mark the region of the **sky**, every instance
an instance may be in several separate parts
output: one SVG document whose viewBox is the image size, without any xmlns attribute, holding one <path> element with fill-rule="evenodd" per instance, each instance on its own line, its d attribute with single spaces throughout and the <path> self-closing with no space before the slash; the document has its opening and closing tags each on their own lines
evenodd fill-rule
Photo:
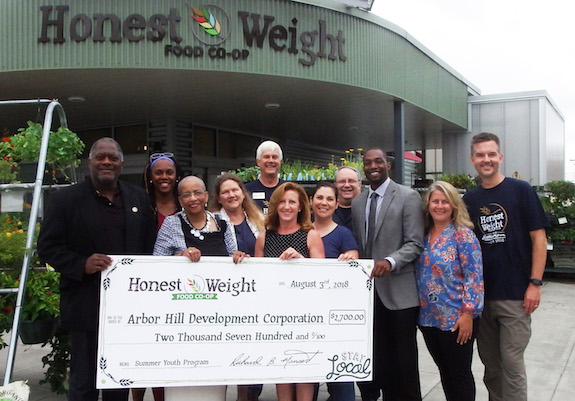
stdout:
<svg viewBox="0 0 575 401">
<path fill-rule="evenodd" d="M 484 95 L 539 90 L 546 90 L 555 103 L 565 119 L 566 163 L 566 179 L 575 181 L 575 19 L 567 0 L 536 1 L 532 0 L 483 0 L 479 1 L 461 0 L 375 0 L 371 12 L 401 27 L 469 81 Z"/>
</svg>

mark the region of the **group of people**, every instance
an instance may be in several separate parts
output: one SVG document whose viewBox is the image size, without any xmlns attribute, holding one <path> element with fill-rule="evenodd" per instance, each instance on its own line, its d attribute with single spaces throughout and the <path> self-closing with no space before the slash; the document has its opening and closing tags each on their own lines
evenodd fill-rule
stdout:
<svg viewBox="0 0 575 401">
<path fill-rule="evenodd" d="M 97 400 L 99 394 L 95 386 L 100 273 L 111 265 L 110 254 L 183 255 L 195 263 L 203 256 L 230 256 L 237 263 L 248 257 L 303 258 L 374 259 L 371 277 L 374 281 L 373 369 L 371 382 L 358 382 L 362 400 L 421 400 L 416 337 L 418 326 L 439 371 L 447 400 L 475 400 L 475 384 L 471 369 L 474 339 L 478 337 L 478 350 L 485 367 L 484 379 L 492 401 L 527 400 L 527 387 L 523 357 L 530 335 L 530 314 L 539 306 L 546 248 L 545 229 L 547 221 L 535 193 L 528 183 L 505 177 L 499 170 L 502 159 L 499 140 L 494 134 L 478 134 L 471 142 L 471 160 L 481 179 L 481 185 L 462 197 L 449 183 L 438 181 L 430 185 L 422 203 L 420 193 L 396 183 L 389 176 L 390 164 L 384 151 L 376 147 L 365 152 L 363 172 L 369 185 L 362 193 L 362 173 L 351 167 L 339 167 L 333 183 L 319 182 L 310 197 L 300 185 L 277 178 L 283 156 L 278 143 L 265 140 L 255 154 L 261 177 L 245 185 L 235 174 L 227 173 L 217 177 L 211 199 L 203 180 L 194 176 L 184 176 L 172 153 L 154 153 L 142 177 L 145 191 L 118 180 L 123 167 L 123 153 L 118 143 L 109 137 L 94 142 L 89 155 L 89 180 L 51 194 L 38 241 L 39 256 L 61 272 L 61 323 L 71 333 L 70 400 Z M 225 385 L 190 389 L 153 388 L 154 400 L 172 399 L 184 391 L 201 400 L 225 400 Z M 317 386 L 312 383 L 277 384 L 278 401 L 310 401 L 317 398 Z M 355 385 L 351 382 L 328 383 L 329 401 L 355 401 Z M 237 401 L 258 400 L 262 385 L 239 385 Z M 127 400 L 128 389 L 102 390 L 103 400 Z M 134 401 L 142 401 L 145 389 L 132 389 Z"/>
</svg>

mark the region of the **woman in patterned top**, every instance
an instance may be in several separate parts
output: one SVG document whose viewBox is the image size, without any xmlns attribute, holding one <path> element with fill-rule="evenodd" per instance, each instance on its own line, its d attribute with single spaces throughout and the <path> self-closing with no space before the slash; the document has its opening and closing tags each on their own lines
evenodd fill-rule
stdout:
<svg viewBox="0 0 575 401">
<path fill-rule="evenodd" d="M 308 197 L 304 189 L 298 184 L 291 182 L 286 182 L 278 187 L 271 196 L 268 212 L 265 221 L 265 230 L 259 234 L 255 247 L 255 257 L 274 257 L 286 260 L 305 257 L 318 258 L 324 258 L 324 249 L 321 237 L 313 228 Z M 278 401 L 312 401 L 314 393 L 314 383 L 299 383 L 295 384 L 276 384 Z"/>
<path fill-rule="evenodd" d="M 237 251 L 237 247 L 231 226 L 205 209 L 205 205 L 208 199 L 208 193 L 202 180 L 194 176 L 187 176 L 182 179 L 178 186 L 179 198 L 182 210 L 174 215 L 166 217 L 159 231 L 154 248 L 153 254 L 163 256 L 186 256 L 193 262 L 199 261 L 201 256 L 229 256 L 234 255 L 234 262 L 239 257 L 243 257 L 243 253 Z"/>
<path fill-rule="evenodd" d="M 424 207 L 426 235 L 424 243 L 424 250 L 417 263 L 416 272 L 420 303 L 419 325 L 429 351 L 438 367 L 447 401 L 475 401 L 475 384 L 471 368 L 475 326 L 483 308 L 484 296 L 481 249 L 478 240 L 472 230 L 473 226 L 465 206 L 456 189 L 448 182 L 438 181 L 430 186 L 426 194 Z"/>
</svg>

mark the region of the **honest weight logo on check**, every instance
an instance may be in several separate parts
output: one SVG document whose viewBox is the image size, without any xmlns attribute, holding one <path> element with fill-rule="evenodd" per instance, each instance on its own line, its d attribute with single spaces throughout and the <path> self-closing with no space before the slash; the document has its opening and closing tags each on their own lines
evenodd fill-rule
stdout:
<svg viewBox="0 0 575 401">
<path fill-rule="evenodd" d="M 229 278 L 226 280 L 219 278 L 204 278 L 198 275 L 194 275 L 186 279 L 184 288 L 186 292 L 178 294 L 173 294 L 173 300 L 213 300 L 217 299 L 218 293 L 228 293 L 232 296 L 237 296 L 243 293 L 249 293 L 256 292 L 256 283 L 255 279 L 249 280 L 242 276 L 240 280 L 233 281 Z"/>
<path fill-rule="evenodd" d="M 256 280 L 243 277 L 235 280 L 218 278 L 205 278 L 199 275 L 193 275 L 185 278 L 172 281 L 165 281 L 163 282 L 144 280 L 135 276 L 130 278 L 128 291 L 138 292 L 142 291 L 163 292 L 172 292 L 172 300 L 218 300 L 218 294 L 228 294 L 234 297 L 246 293 L 256 293 Z"/>
</svg>

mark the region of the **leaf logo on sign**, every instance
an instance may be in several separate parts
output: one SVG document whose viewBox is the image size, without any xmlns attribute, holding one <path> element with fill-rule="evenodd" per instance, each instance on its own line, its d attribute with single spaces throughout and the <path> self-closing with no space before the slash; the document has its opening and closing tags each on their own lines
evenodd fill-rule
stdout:
<svg viewBox="0 0 575 401">
<path fill-rule="evenodd" d="M 189 294 L 193 294 L 202 293 L 206 287 L 205 281 L 204 281 L 203 277 L 202 277 L 198 275 L 192 275 L 191 277 L 187 277 L 184 282 L 185 282 L 184 291 Z"/>
<path fill-rule="evenodd" d="M 199 23 L 199 24 L 204 30 L 204 31 L 210 35 L 215 36 L 219 35 L 221 31 L 221 26 L 218 20 L 214 16 L 211 12 L 206 9 L 198 9 L 192 7 L 193 14 L 191 14 L 192 18 Z"/>
<path fill-rule="evenodd" d="M 198 285 L 195 280 L 189 280 L 188 278 L 188 284 L 191 288 L 193 292 L 198 292 L 200 291 L 198 287 Z"/>
</svg>

